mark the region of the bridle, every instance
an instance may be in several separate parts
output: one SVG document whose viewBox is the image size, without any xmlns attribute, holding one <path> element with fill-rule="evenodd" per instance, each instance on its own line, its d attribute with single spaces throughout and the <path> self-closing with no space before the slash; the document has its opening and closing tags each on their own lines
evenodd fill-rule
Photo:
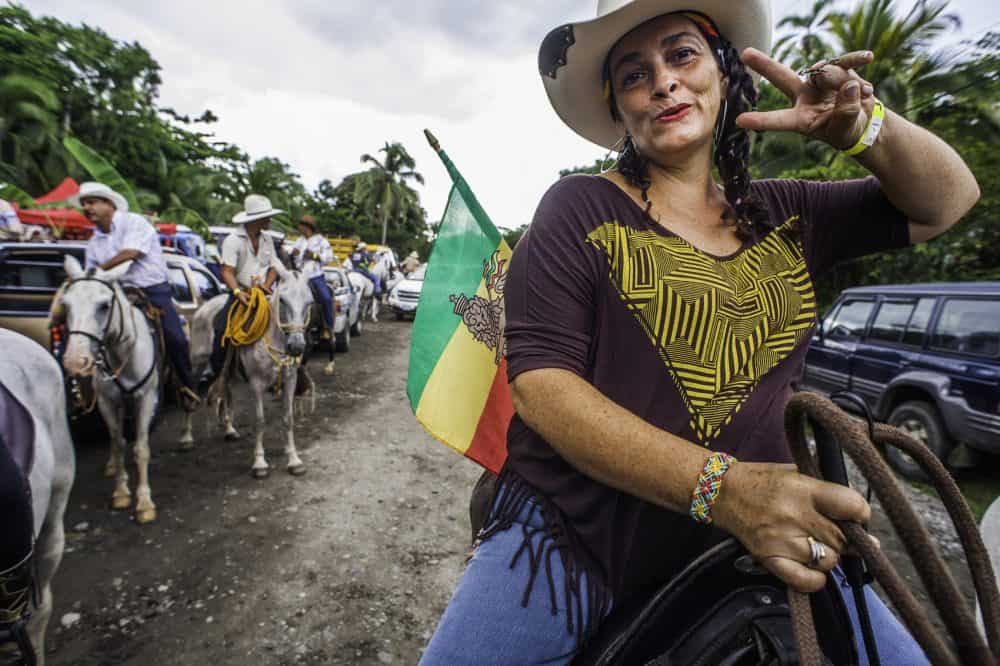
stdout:
<svg viewBox="0 0 1000 666">
<path fill-rule="evenodd" d="M 277 328 L 287 337 L 292 334 L 297 333 L 307 333 L 312 314 L 312 306 L 307 307 L 303 323 L 299 324 L 292 322 L 285 322 L 281 320 L 281 310 L 280 297 L 276 291 L 275 296 L 277 301 Z M 267 345 L 267 351 L 278 368 L 280 370 L 297 365 L 301 363 L 301 356 L 291 356 L 285 351 L 274 348 L 269 334 Z"/>
<path fill-rule="evenodd" d="M 97 344 L 100 356 L 95 363 L 116 385 L 123 394 L 130 395 L 142 388 L 150 379 L 156 370 L 157 362 L 155 355 L 150 368 L 139 382 L 131 387 L 126 387 L 120 380 L 121 373 L 131 360 L 131 352 L 126 355 L 119 367 L 115 370 L 109 354 L 109 346 L 116 345 L 129 340 L 125 328 L 125 315 L 119 292 L 112 283 L 92 276 L 73 279 L 68 282 L 64 296 L 74 284 L 81 282 L 96 282 L 112 292 L 112 306 L 100 337 L 87 331 L 72 329 L 67 331 L 67 345 L 72 335 L 78 335 L 86 338 Z M 116 310 L 120 322 L 117 332 L 111 334 L 112 323 Z M 135 319 L 135 307 L 130 307 L 133 332 L 137 330 Z M 131 341 L 135 341 L 134 336 Z"/>
</svg>

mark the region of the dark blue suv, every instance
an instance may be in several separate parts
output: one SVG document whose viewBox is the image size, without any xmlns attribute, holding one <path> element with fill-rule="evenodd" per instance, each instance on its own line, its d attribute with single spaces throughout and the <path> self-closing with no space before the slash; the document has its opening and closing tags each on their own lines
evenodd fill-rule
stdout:
<svg viewBox="0 0 1000 666">
<path fill-rule="evenodd" d="M 944 462 L 959 441 L 972 448 L 994 454 L 1000 453 L 1000 282 L 868 286 L 845 290 L 823 319 L 814 336 L 807 357 L 804 387 L 825 392 L 851 390 L 864 397 L 878 419 L 899 427 L 924 442 Z M 911 458 L 891 448 L 886 453 L 891 464 L 903 475 L 917 480 L 924 477 Z"/>
</svg>

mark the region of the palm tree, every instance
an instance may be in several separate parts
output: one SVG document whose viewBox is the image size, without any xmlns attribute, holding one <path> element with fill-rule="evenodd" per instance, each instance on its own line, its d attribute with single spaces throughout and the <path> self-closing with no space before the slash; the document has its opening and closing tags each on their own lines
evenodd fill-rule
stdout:
<svg viewBox="0 0 1000 666">
<path fill-rule="evenodd" d="M 0 180 L 11 182 L 26 190 L 42 194 L 65 177 L 68 169 L 67 155 L 60 141 L 59 111 L 60 105 L 57 95 L 46 83 L 33 77 L 17 74 L 10 74 L 0 79 Z"/>
<path fill-rule="evenodd" d="M 871 50 L 875 60 L 861 72 L 862 76 L 873 84 L 880 99 L 891 108 L 902 111 L 910 107 L 920 89 L 928 87 L 924 84 L 932 79 L 937 86 L 943 83 L 942 79 L 955 64 L 955 55 L 947 52 L 931 53 L 931 48 L 935 40 L 950 30 L 960 28 L 961 22 L 957 15 L 945 13 L 949 0 L 918 0 L 903 19 L 897 19 L 893 0 L 867 0 L 852 12 L 836 12 L 829 15 L 827 28 L 833 37 L 839 52 Z"/>
<path fill-rule="evenodd" d="M 772 52 L 779 61 L 785 62 L 794 69 L 808 66 L 831 55 L 830 45 L 824 40 L 821 31 L 827 19 L 830 7 L 835 0 L 815 0 L 809 13 L 801 15 L 791 15 L 784 18 L 777 25 L 779 30 L 788 29 L 792 30 L 776 42 Z"/>
<path fill-rule="evenodd" d="M 423 176 L 415 171 L 415 162 L 401 143 L 387 143 L 378 151 L 385 154 L 382 161 L 368 154 L 361 155 L 361 162 L 374 164 L 372 168 L 362 174 L 358 181 L 354 194 L 355 202 L 365 210 L 374 213 L 381 226 L 381 245 L 386 243 L 389 219 L 396 221 L 404 219 L 419 206 L 418 196 L 406 183 L 410 179 L 424 185 Z"/>
</svg>

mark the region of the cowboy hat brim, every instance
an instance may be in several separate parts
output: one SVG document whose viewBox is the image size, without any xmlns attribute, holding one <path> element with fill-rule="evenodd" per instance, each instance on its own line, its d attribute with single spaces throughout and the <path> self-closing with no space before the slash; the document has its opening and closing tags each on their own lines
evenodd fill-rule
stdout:
<svg viewBox="0 0 1000 666">
<path fill-rule="evenodd" d="M 624 136 L 624 128 L 613 119 L 603 93 L 604 86 L 603 75 L 605 61 L 610 51 L 619 40 L 634 29 L 657 16 L 684 11 L 696 11 L 711 18 L 723 36 L 732 43 L 738 52 L 750 46 L 769 54 L 771 48 L 772 24 L 770 0 L 635 0 L 596 19 L 561 26 L 550 32 L 540 46 L 538 65 L 546 92 L 553 107 L 564 123 L 584 138 L 609 150 Z M 760 76 L 752 72 L 756 81 Z"/>
<path fill-rule="evenodd" d="M 112 203 L 119 212 L 128 212 L 129 207 L 126 199 L 118 193 L 111 190 L 100 190 L 98 191 L 80 193 L 70 196 L 67 200 L 71 205 L 82 208 L 82 199 L 95 198 L 103 199 Z"/>
<path fill-rule="evenodd" d="M 234 224 L 244 224 L 266 218 L 271 218 L 283 213 L 285 211 L 278 209 L 270 209 L 270 210 L 253 213 L 248 213 L 244 211 L 240 212 L 231 219 Z"/>
</svg>

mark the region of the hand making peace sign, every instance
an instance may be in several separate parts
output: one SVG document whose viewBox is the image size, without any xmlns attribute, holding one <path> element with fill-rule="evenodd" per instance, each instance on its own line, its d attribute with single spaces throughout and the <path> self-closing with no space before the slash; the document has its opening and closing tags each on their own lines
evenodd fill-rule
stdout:
<svg viewBox="0 0 1000 666">
<path fill-rule="evenodd" d="M 747 47 L 740 58 L 747 67 L 759 73 L 794 102 L 791 108 L 765 112 L 746 112 L 737 117 L 736 123 L 745 129 L 757 131 L 794 131 L 825 142 L 839 150 L 847 150 L 856 144 L 864 132 L 874 106 L 873 87 L 853 70 L 872 62 L 873 54 L 869 51 L 852 52 L 833 59 L 820 61 L 805 71 L 804 79 L 789 68 L 756 49 Z"/>
</svg>

